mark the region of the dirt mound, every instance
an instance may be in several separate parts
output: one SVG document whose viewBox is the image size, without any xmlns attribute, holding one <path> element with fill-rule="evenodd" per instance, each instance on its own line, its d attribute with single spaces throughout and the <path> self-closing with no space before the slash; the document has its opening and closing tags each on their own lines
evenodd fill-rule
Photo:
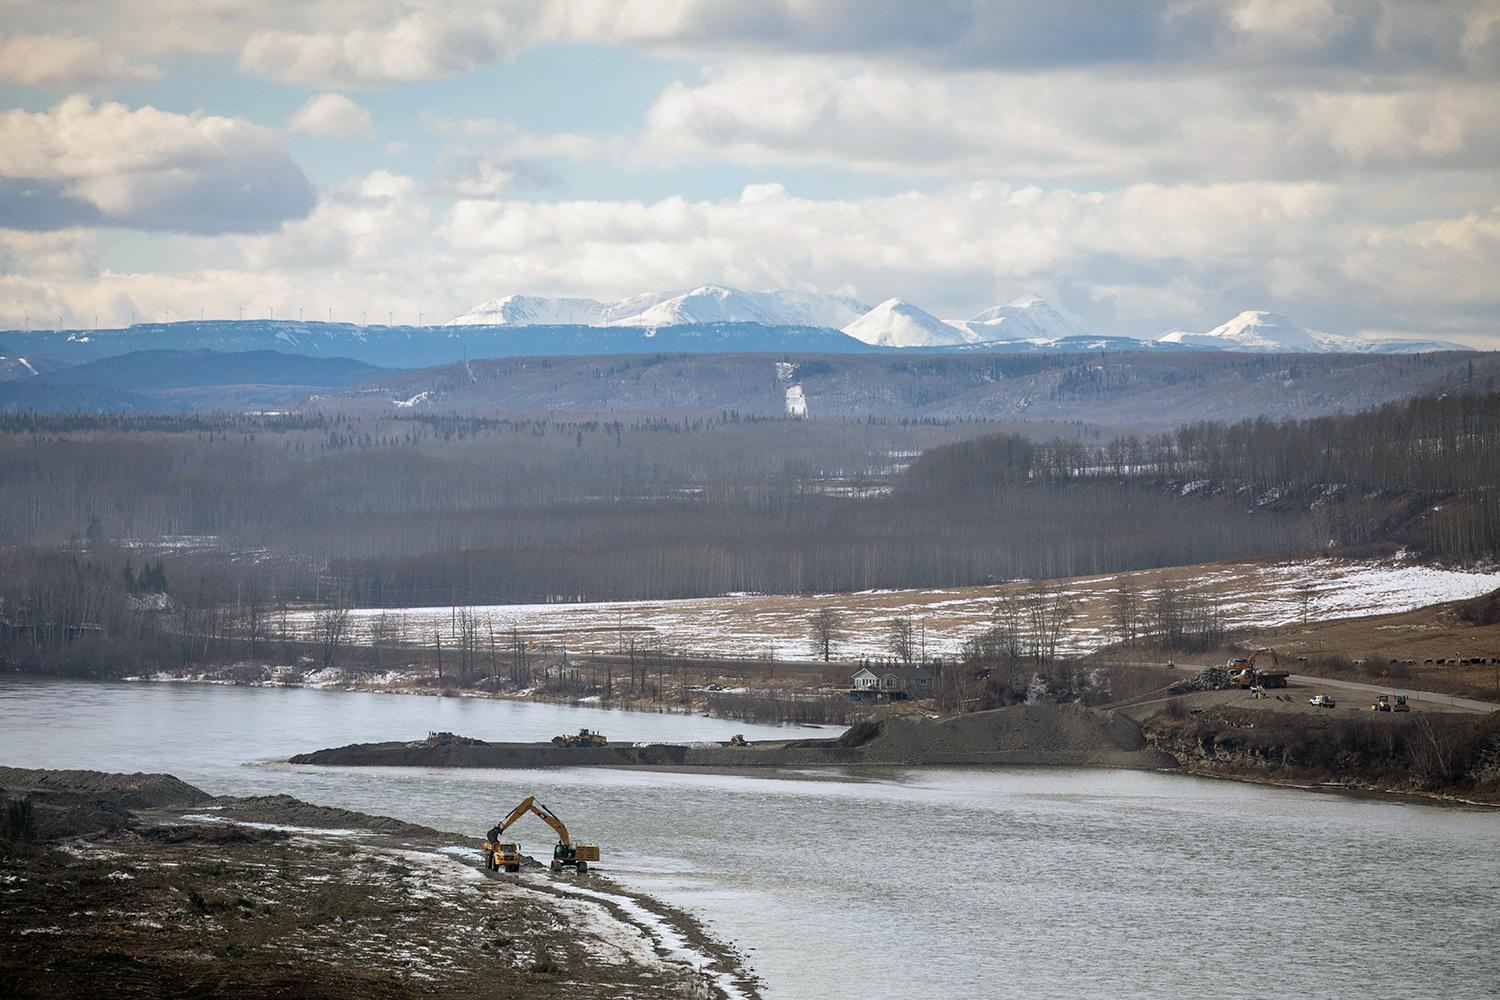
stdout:
<svg viewBox="0 0 1500 1000">
<path fill-rule="evenodd" d="M 1096 758 L 1103 764 L 1150 752 L 1140 728 L 1132 719 L 1075 705 L 1021 705 L 938 720 L 922 719 L 886 719 L 881 734 L 864 745 L 865 759 L 871 762 L 940 762 L 1012 758 L 1019 762 L 1087 763 Z"/>
<path fill-rule="evenodd" d="M 118 774 L 81 770 L 49 770 L 0 767 L 0 789 L 6 789 L 12 797 L 32 793 L 65 793 L 75 795 L 91 795 L 128 809 L 154 808 L 181 805 L 189 805 L 210 800 L 210 794 L 168 774 L 152 773 Z"/>
<path fill-rule="evenodd" d="M 222 806 L 215 814 L 228 819 L 326 829 L 356 829 L 387 833 L 408 837 L 433 837 L 441 835 L 433 829 L 387 817 L 366 814 L 338 808 L 313 805 L 285 795 L 273 795 L 242 798 L 222 798 L 215 803 Z"/>
<path fill-rule="evenodd" d="M 883 723 L 876 721 L 864 721 L 851 726 L 837 741 L 840 746 L 847 747 L 859 747 L 880 735 L 883 731 Z"/>
<path fill-rule="evenodd" d="M 0 767 L 0 803 L 4 809 L 5 822 L 0 840 L 43 843 L 131 827 L 134 823 L 134 810 L 170 806 L 193 805 L 210 799 L 210 795 L 167 774 L 109 774 L 92 771 L 32 770 Z"/>
</svg>

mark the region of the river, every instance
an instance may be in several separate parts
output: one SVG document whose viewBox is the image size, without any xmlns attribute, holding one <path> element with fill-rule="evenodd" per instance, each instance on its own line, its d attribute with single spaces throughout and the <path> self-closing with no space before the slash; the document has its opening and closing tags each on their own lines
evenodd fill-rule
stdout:
<svg viewBox="0 0 1500 1000">
<path fill-rule="evenodd" d="M 414 738 L 438 728 L 493 739 L 539 739 L 582 727 L 599 728 L 617 740 L 763 738 L 785 730 L 704 718 L 486 700 L 173 684 L 82 683 L 0 679 L 0 764 L 169 772 L 219 794 L 279 793 L 477 835 L 526 793 L 538 793 L 582 838 L 599 840 L 610 875 L 693 911 L 746 950 L 772 997 L 888 998 L 931 997 L 1080 998 L 1354 996 L 1459 998 L 1500 995 L 1500 814 L 1140 772 L 1075 769 L 943 769 L 738 775 L 590 769 L 519 771 L 309 768 L 277 763 L 294 752 L 357 741 Z M 549 830 L 517 827 L 526 850 L 546 850 Z"/>
</svg>

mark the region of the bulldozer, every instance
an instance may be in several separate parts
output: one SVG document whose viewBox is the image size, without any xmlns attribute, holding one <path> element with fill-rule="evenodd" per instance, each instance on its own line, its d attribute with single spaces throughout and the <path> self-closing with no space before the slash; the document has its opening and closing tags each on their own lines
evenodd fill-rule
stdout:
<svg viewBox="0 0 1500 1000">
<path fill-rule="evenodd" d="M 1395 696 L 1394 703 L 1392 707 L 1392 711 L 1398 713 L 1402 713 L 1411 711 L 1408 702 L 1408 696 L 1403 694 L 1399 694 Z"/>
<path fill-rule="evenodd" d="M 600 857 L 599 845 L 574 844 L 564 823 L 549 808 L 535 800 L 535 796 L 526 796 L 505 819 L 488 831 L 483 847 L 486 870 L 493 871 L 501 869 L 508 872 L 519 872 L 521 860 L 519 843 L 500 840 L 506 830 L 528 812 L 537 815 L 559 835 L 550 868 L 555 874 L 567 867 L 573 867 L 578 874 L 587 874 L 589 862 L 597 862 Z"/>
<path fill-rule="evenodd" d="M 736 747 L 745 747 L 749 745 L 742 734 L 734 734 L 729 741 L 729 746 Z"/>
<path fill-rule="evenodd" d="M 566 734 L 553 737 L 551 741 L 555 746 L 572 748 L 579 747 L 602 747 L 608 744 L 607 737 L 602 733 L 584 728 L 577 735 Z"/>
<path fill-rule="evenodd" d="M 1226 664 L 1230 685 L 1245 690 L 1258 686 L 1265 688 L 1282 688 L 1287 686 L 1290 671 L 1281 666 L 1276 651 L 1270 647 L 1254 650 L 1248 658 L 1237 658 L 1229 660 Z M 1269 658 L 1271 667 L 1261 667 L 1262 658 Z"/>
<path fill-rule="evenodd" d="M 1392 708 L 1390 696 L 1386 694 L 1379 694 L 1376 698 L 1375 702 L 1371 704 L 1370 710 L 1376 712 L 1391 712 Z"/>
</svg>

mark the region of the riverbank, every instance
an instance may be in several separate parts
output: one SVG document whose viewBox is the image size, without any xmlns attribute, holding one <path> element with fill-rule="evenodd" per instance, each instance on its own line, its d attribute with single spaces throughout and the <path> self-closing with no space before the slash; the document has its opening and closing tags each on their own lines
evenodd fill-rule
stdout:
<svg viewBox="0 0 1500 1000">
<path fill-rule="evenodd" d="M 203 995 L 412 998 L 524 995 L 538 997 L 759 997 L 757 982 L 735 950 L 711 938 L 692 917 L 598 875 L 553 877 L 533 861 L 518 876 L 486 876 L 475 841 L 397 820 L 311 805 L 286 796 L 219 798 L 167 775 L 0 768 L 0 975 L 18 997 Z"/>
<path fill-rule="evenodd" d="M 1399 794 L 1441 801 L 1500 803 L 1500 715 L 1437 711 L 1429 704 L 1409 713 L 1374 713 L 1345 706 L 1336 711 L 1310 706 L 1302 695 L 1253 700 L 1244 692 L 1218 691 L 1189 694 L 1104 711 L 1075 705 L 1017 706 L 957 716 L 898 716 L 858 724 L 836 738 L 682 743 L 620 743 L 597 747 L 569 747 L 546 743 L 425 740 L 354 744 L 291 756 L 289 763 L 327 766 L 476 768 L 639 767 L 696 770 L 872 766 L 1086 766 L 1145 769 L 1180 769 L 1199 776 L 1230 778 L 1301 788 L 1341 788 Z"/>
</svg>

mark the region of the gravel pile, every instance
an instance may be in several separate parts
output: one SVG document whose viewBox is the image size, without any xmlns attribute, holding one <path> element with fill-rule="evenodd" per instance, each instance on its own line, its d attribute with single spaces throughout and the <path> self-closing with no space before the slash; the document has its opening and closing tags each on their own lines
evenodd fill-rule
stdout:
<svg viewBox="0 0 1500 1000">
<path fill-rule="evenodd" d="M 1168 690 L 1173 694 L 1183 694 L 1192 692 L 1225 690 L 1230 687 L 1228 670 L 1222 666 L 1211 666 L 1190 677 L 1173 684 Z"/>
</svg>

